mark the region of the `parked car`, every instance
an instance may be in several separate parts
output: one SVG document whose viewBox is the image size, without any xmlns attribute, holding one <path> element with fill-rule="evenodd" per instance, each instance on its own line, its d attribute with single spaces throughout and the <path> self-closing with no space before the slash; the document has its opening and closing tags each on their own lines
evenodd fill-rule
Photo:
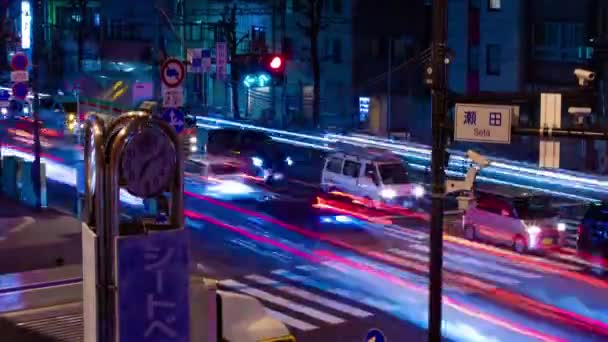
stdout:
<svg viewBox="0 0 608 342">
<path fill-rule="evenodd" d="M 581 223 L 578 228 L 577 249 L 578 255 L 582 258 L 590 262 L 596 268 L 604 270 L 608 268 L 608 203 L 602 203 L 598 204 L 592 204 L 588 209 L 583 218 Z"/>
<path fill-rule="evenodd" d="M 518 253 L 558 248 L 564 244 L 566 225 L 559 221 L 558 213 L 552 206 L 550 197 L 542 193 L 531 192 L 510 187 L 488 186 L 480 186 L 475 191 L 476 202 L 467 209 L 463 217 L 462 226 L 464 236 L 470 240 L 478 240 L 508 246 Z"/>
</svg>

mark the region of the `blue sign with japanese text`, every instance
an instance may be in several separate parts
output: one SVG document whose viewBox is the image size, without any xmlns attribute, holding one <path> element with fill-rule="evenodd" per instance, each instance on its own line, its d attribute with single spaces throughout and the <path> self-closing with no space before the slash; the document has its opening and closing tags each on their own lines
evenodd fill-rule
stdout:
<svg viewBox="0 0 608 342">
<path fill-rule="evenodd" d="M 150 233 L 146 235 L 121 236 L 117 238 L 117 266 L 118 308 L 117 313 L 119 341 L 190 342 L 189 315 L 189 262 L 187 232 L 183 230 L 171 230 Z"/>
</svg>

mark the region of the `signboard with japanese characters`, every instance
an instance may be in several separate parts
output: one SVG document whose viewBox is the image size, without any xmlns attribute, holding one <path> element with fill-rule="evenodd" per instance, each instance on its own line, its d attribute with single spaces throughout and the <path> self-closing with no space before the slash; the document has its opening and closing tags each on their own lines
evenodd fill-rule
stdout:
<svg viewBox="0 0 608 342">
<path fill-rule="evenodd" d="M 184 106 L 184 91 L 182 86 L 175 88 L 162 88 L 163 108 L 176 108 Z"/>
<path fill-rule="evenodd" d="M 117 254 L 118 318 L 118 341 L 144 341 L 159 342 L 164 341 L 189 342 L 189 292 L 188 245 L 186 231 L 180 230 L 153 232 L 149 234 L 118 237 L 116 241 Z"/>
<path fill-rule="evenodd" d="M 511 106 L 474 104 L 456 104 L 454 123 L 455 125 L 454 140 L 459 141 L 509 144 L 511 137 L 511 121 L 513 109 Z"/>
<path fill-rule="evenodd" d="M 194 48 L 192 49 L 187 49 L 187 59 L 189 63 L 188 62 L 187 72 L 190 73 L 201 73 L 202 71 L 202 49 L 198 48 Z"/>
<path fill-rule="evenodd" d="M 225 80 L 227 72 L 226 73 L 227 57 L 227 46 L 225 42 L 217 42 L 216 45 L 216 74 L 218 79 Z"/>
</svg>

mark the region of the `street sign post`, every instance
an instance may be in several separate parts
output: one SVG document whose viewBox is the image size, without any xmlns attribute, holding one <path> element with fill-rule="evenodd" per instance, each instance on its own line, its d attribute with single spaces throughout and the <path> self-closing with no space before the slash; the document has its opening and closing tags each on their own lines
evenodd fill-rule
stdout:
<svg viewBox="0 0 608 342">
<path fill-rule="evenodd" d="M 173 108 L 167 108 L 163 113 L 162 117 L 164 121 L 174 128 L 177 133 L 180 133 L 184 128 L 184 114 L 180 110 Z"/>
<path fill-rule="evenodd" d="M 28 86 L 24 83 L 15 83 L 12 87 L 12 92 L 14 97 L 18 99 L 23 100 L 25 99 L 29 91 Z"/>
<path fill-rule="evenodd" d="M 456 141 L 491 143 L 509 144 L 511 139 L 511 120 L 513 108 L 510 106 L 492 105 L 472 104 L 456 104 L 454 139 Z"/>
<path fill-rule="evenodd" d="M 174 88 L 163 88 L 162 90 L 163 104 L 163 108 L 176 108 L 184 106 L 184 91 L 182 86 Z"/>
<path fill-rule="evenodd" d="M 12 71 L 10 76 L 11 78 L 11 82 L 27 82 L 29 79 L 29 74 L 27 71 L 19 70 L 15 70 L 17 71 Z"/>
<path fill-rule="evenodd" d="M 183 63 L 175 58 L 171 58 L 166 60 L 161 69 L 161 79 L 163 83 L 166 87 L 173 88 L 178 87 L 183 81 L 185 77 L 186 71 Z"/>
<path fill-rule="evenodd" d="M 11 68 L 16 71 L 24 71 L 26 70 L 29 63 L 29 62 L 28 58 L 26 54 L 21 52 L 17 52 L 19 53 L 15 53 L 11 59 Z"/>
</svg>

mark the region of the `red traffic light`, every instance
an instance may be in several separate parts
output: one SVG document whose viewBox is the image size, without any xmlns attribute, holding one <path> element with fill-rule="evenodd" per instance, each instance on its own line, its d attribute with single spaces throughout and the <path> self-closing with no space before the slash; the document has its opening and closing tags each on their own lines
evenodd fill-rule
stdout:
<svg viewBox="0 0 608 342">
<path fill-rule="evenodd" d="M 271 60 L 269 65 L 271 69 L 280 69 L 283 63 L 282 59 L 278 56 L 274 56 Z"/>
</svg>

